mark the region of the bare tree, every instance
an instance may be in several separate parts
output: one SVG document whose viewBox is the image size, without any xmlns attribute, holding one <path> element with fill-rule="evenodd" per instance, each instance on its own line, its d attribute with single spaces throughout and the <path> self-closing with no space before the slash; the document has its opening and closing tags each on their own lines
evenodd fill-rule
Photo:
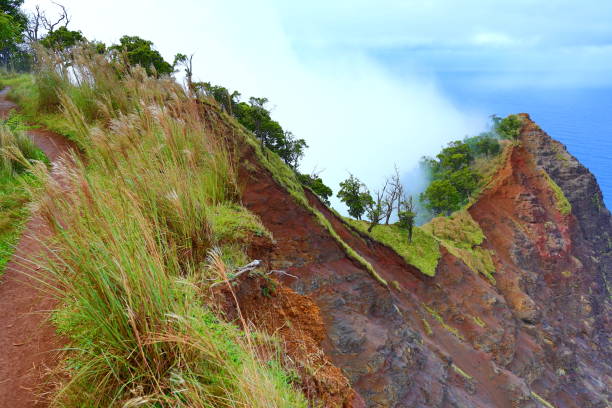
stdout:
<svg viewBox="0 0 612 408">
<path fill-rule="evenodd" d="M 370 225 L 367 231 L 370 233 L 376 225 L 378 225 L 388 212 L 388 208 L 389 204 L 386 199 L 387 189 L 389 186 L 389 180 L 386 180 L 384 185 L 382 189 L 376 191 L 376 199 L 370 197 L 370 200 L 366 204 L 366 211 Z"/>
<path fill-rule="evenodd" d="M 385 225 L 388 225 L 392 214 L 394 209 L 397 208 L 399 215 L 399 210 L 403 193 L 403 188 L 399 172 L 397 165 L 396 164 L 394 173 L 387 181 L 389 188 L 386 194 L 384 199 L 385 203 L 384 207 L 385 215 Z M 397 201 L 397 207 L 395 206 Z"/>
<path fill-rule="evenodd" d="M 56 19 L 51 19 L 43 9 L 42 11 L 39 5 L 35 5 L 35 11 L 28 16 L 28 24 L 26 34 L 29 42 L 34 43 L 40 41 L 43 29 L 47 34 L 52 32 L 59 27 L 67 27 L 71 20 L 71 19 L 65 7 L 61 3 L 52 2 L 61 9 L 59 15 Z"/>
</svg>

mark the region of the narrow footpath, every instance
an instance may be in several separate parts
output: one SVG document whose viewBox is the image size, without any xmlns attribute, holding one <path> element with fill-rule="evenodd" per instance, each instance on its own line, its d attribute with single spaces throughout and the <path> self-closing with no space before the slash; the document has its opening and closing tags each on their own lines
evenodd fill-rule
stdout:
<svg viewBox="0 0 612 408">
<path fill-rule="evenodd" d="M 50 234 L 48 227 L 41 217 L 34 215 L 27 222 L 13 256 L 0 280 L 0 408 L 16 408 L 45 407 L 44 396 L 49 390 L 44 387 L 44 376 L 58 364 L 58 350 L 61 346 L 61 342 L 48 320 L 49 312 L 54 306 L 53 298 L 40 289 L 41 285 L 35 278 L 38 272 L 31 262 L 38 256 L 44 256 L 43 242 Z M 37 129 L 28 132 L 33 141 L 40 147 L 53 163 L 70 152 L 71 146 L 64 138 L 50 131 Z M 8 88 L 0 92 L 0 117 L 4 117 L 17 106 L 7 99 Z"/>
</svg>

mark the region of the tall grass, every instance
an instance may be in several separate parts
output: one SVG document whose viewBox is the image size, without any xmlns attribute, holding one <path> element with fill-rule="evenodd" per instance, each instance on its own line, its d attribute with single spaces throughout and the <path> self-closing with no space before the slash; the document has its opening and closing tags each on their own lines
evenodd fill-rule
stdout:
<svg viewBox="0 0 612 408">
<path fill-rule="evenodd" d="M 27 129 L 21 116 L 13 112 L 4 120 L 0 120 L 0 272 L 1 274 L 13 253 L 22 228 L 29 214 L 28 205 L 31 199 L 28 188 L 23 187 L 27 186 L 34 187 L 37 180 L 28 171 L 35 161 L 41 161 L 46 162 L 46 157 L 34 144 L 25 132 Z"/>
<path fill-rule="evenodd" d="M 230 230 L 214 231 L 225 226 L 214 218 L 221 208 L 239 208 L 235 164 L 224 140 L 207 131 L 198 107 L 173 80 L 149 78 L 143 69 L 127 69 L 104 57 L 85 50 L 76 53 L 71 70 L 65 70 L 55 58 L 45 56 L 34 84 L 54 85 L 39 94 L 39 108 L 44 112 L 48 106 L 62 113 L 83 153 L 55 166 L 54 178 L 48 175 L 40 210 L 51 225 L 54 237 L 51 248 L 54 255 L 47 268 L 54 278 L 51 289 L 63 305 L 54 318 L 60 330 L 71 340 L 62 383 L 53 401 L 55 406 L 107 407 L 111 406 L 194 407 L 307 407 L 307 400 L 293 387 L 290 376 L 279 359 L 278 343 L 253 330 L 244 331 L 222 320 L 207 300 L 211 282 L 226 281 L 235 265 L 226 265 L 227 259 L 246 259 L 244 234 L 266 231 L 255 216 L 240 218 Z M 242 256 L 223 257 L 228 252 L 242 252 Z M 50 95 L 56 95 L 60 106 L 53 108 L 56 102 Z"/>
</svg>

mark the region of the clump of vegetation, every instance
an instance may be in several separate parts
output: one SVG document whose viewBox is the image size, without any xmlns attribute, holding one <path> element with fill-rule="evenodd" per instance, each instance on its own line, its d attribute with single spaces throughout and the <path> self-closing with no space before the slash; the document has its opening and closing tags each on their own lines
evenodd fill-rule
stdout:
<svg viewBox="0 0 612 408">
<path fill-rule="evenodd" d="M 199 115 L 197 105 L 174 80 L 149 75 L 140 67 L 120 68 L 121 75 L 117 75 L 117 63 L 89 48 L 73 50 L 72 70 L 89 79 L 78 83 L 62 69 L 63 59 L 42 57 L 43 69 L 58 74 L 50 77 L 47 85 L 56 92 L 60 104 L 51 115 L 71 129 L 71 135 L 83 149 L 83 157 L 75 157 L 76 166 L 70 169 L 58 167 L 69 189 L 47 177 L 41 211 L 52 227 L 57 255 L 47 267 L 55 278 L 54 293 L 63 305 L 54 318 L 71 345 L 66 377 L 54 401 L 59 405 L 82 406 L 138 405 L 224 407 L 307 407 L 308 401 L 294 386 L 290 363 L 280 358 L 279 343 L 243 324 L 241 329 L 222 320 L 205 300 L 211 283 L 228 281 L 234 266 L 228 260 L 245 259 L 244 237 L 249 234 L 270 235 L 256 217 L 240 206 L 234 162 L 223 138 L 209 132 Z M 37 87 L 38 76 L 32 80 L 22 81 L 20 85 Z M 42 95 L 37 91 L 18 89 L 20 94 Z M 40 100 L 31 103 L 33 111 L 43 105 Z"/>
<path fill-rule="evenodd" d="M 562 190 L 556 182 L 550 177 L 546 171 L 542 170 L 541 173 L 553 193 L 557 210 L 563 215 L 569 215 L 572 210 L 572 206 Z"/>
<path fill-rule="evenodd" d="M 250 97 L 248 103 L 240 100 L 241 94 L 237 91 L 230 92 L 227 88 L 217 85 L 213 85 L 207 82 L 191 82 L 192 70 L 189 59 L 184 55 L 178 54 L 176 60 L 186 66 L 185 70 L 188 80 L 189 86 L 195 94 L 209 97 L 216 101 L 224 112 L 236 118 L 239 123 L 254 134 L 260 142 L 262 152 L 267 155 L 268 150 L 277 154 L 282 160 L 296 172 L 299 181 L 320 197 L 328 205 L 333 191 L 326 185 L 318 174 L 303 174 L 298 171 L 300 162 L 303 157 L 308 146 L 304 139 L 295 137 L 293 133 L 284 129 L 279 123 L 271 118 L 271 113 L 267 108 L 269 101 L 266 97 Z"/>
<path fill-rule="evenodd" d="M 376 240 L 391 247 L 397 253 L 409 264 L 414 266 L 427 276 L 435 276 L 437 266 L 441 255 L 438 241 L 427 232 L 418 227 L 414 228 L 412 241 L 408 241 L 406 230 L 397 224 L 384 225 L 380 225 L 368 232 L 369 227 L 367 222 L 348 218 L 344 219 L 352 226 L 363 233 L 366 233 Z"/>
<path fill-rule="evenodd" d="M 502 119 L 494 115 L 492 119 L 492 126 L 490 130 L 473 137 L 467 137 L 461 141 L 454 141 L 448 144 L 435 158 L 427 157 L 423 158 L 421 165 L 430 177 L 430 184 L 420 197 L 422 203 L 434 216 L 441 215 L 448 215 L 468 204 L 469 200 L 490 177 L 491 171 L 495 169 L 504 144 L 508 144 L 507 140 L 513 141 L 518 139 L 522 123 L 521 119 L 514 114 Z"/>
<path fill-rule="evenodd" d="M 438 217 L 433 219 L 421 228 L 435 237 L 451 254 L 460 259 L 472 270 L 482 274 L 494 283 L 495 266 L 489 250 L 485 249 L 480 246 L 483 243 L 485 236 L 478 224 L 472 218 L 466 210 L 462 210 L 454 213 L 448 217 Z"/>
<path fill-rule="evenodd" d="M 27 204 L 32 199 L 26 186 L 35 187 L 36 180 L 29 170 L 37 162 L 47 162 L 45 155 L 37 148 L 25 132 L 27 128 L 21 116 L 13 112 L 6 120 L 0 120 L 0 274 L 11 257 L 23 226 L 29 214 Z"/>
</svg>

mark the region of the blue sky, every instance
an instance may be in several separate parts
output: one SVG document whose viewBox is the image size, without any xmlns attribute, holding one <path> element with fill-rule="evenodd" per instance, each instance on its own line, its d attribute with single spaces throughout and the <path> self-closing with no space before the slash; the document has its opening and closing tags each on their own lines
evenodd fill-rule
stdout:
<svg viewBox="0 0 612 408">
<path fill-rule="evenodd" d="M 464 106 L 449 94 L 447 83 L 460 77 L 462 86 L 491 89 L 516 88 L 602 87 L 612 85 L 612 2 L 599 0 L 572 1 L 568 0 L 467 0 L 349 1 L 223 0 L 123 1 L 85 2 L 81 0 L 64 0 L 73 16 L 72 29 L 81 29 L 87 37 L 111 43 L 124 34 L 139 35 L 154 42 L 169 61 L 176 52 L 195 53 L 195 77 L 240 90 L 244 96 L 268 96 L 274 116 L 286 128 L 307 140 L 310 146 L 302 167 L 304 173 L 316 169 L 334 190 L 350 171 L 373 188 L 398 165 L 402 171 L 409 171 L 421 156 L 435 154 L 446 142 L 483 130 L 490 112 Z M 25 0 L 28 8 L 37 3 L 50 8 L 49 2 Z"/>
</svg>

